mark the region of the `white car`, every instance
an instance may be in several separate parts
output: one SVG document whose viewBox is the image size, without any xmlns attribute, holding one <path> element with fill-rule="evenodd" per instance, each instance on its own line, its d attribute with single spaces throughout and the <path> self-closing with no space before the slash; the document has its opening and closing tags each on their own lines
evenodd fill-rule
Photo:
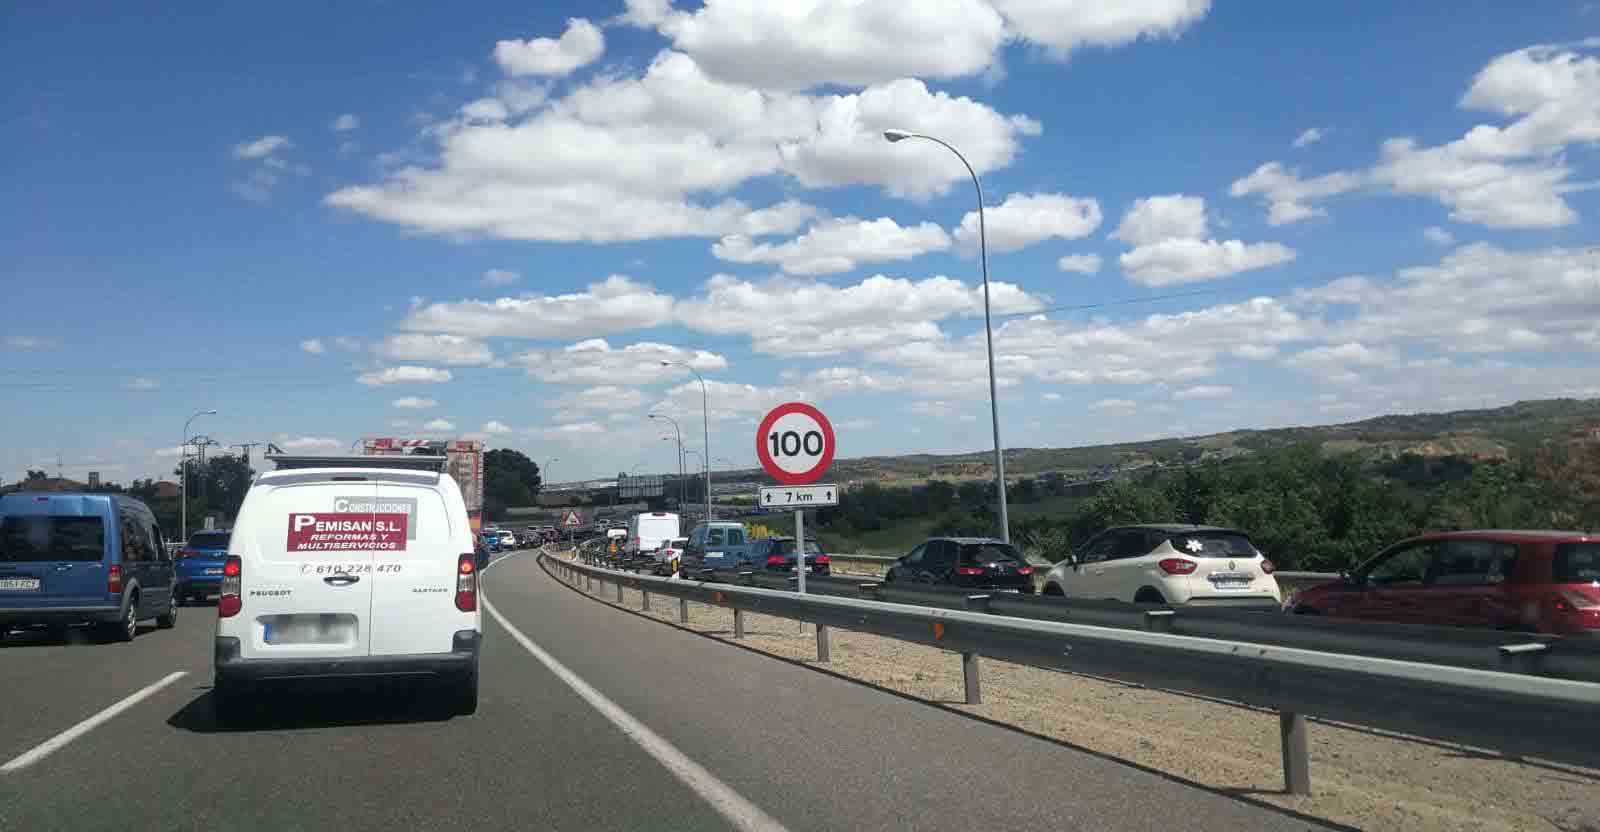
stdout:
<svg viewBox="0 0 1600 832">
<path fill-rule="evenodd" d="M 225 721 L 235 714 L 242 700 L 271 686 L 301 679 L 356 679 L 362 677 L 409 677 L 436 684 L 454 713 L 471 714 L 478 704 L 481 617 L 472 530 L 460 489 L 444 471 L 445 457 L 267 457 L 279 467 L 256 478 L 241 507 L 224 562 L 214 650 L 214 699 L 218 716 Z"/>
<path fill-rule="evenodd" d="M 519 541 L 515 533 L 509 530 L 502 530 L 498 533 L 500 544 L 507 549 L 514 549 L 518 547 Z"/>
<path fill-rule="evenodd" d="M 1272 562 L 1259 552 L 1243 532 L 1219 527 L 1171 524 L 1150 524 L 1111 528 L 1094 537 L 1046 574 L 1044 594 L 1071 598 L 1110 599 L 1139 603 L 1182 605 L 1279 607 L 1282 601 Z"/>
</svg>

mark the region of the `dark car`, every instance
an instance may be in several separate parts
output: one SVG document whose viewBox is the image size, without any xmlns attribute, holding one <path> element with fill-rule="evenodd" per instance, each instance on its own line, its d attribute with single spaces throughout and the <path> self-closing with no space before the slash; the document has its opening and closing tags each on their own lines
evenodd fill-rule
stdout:
<svg viewBox="0 0 1600 832">
<path fill-rule="evenodd" d="M 202 601 L 219 591 L 223 576 L 223 569 L 232 532 L 221 530 L 204 530 L 193 533 L 185 545 L 176 552 L 177 585 L 175 591 L 180 602 L 187 600 Z"/>
<path fill-rule="evenodd" d="M 489 564 L 491 559 L 491 553 L 485 535 L 481 532 L 473 534 L 475 562 L 477 567 L 480 571 Z"/>
<path fill-rule="evenodd" d="M 1377 621 L 1479 627 L 1569 635 L 1600 636 L 1600 536 L 1572 531 L 1522 531 L 1478 530 L 1432 534 L 1399 542 L 1347 573 L 1338 581 L 1303 590 L 1288 602 L 1286 611 Z"/>
<path fill-rule="evenodd" d="M 948 537 L 929 539 L 892 564 L 885 576 L 885 582 L 950 586 L 971 589 L 1018 593 L 1033 593 L 1033 570 L 1022 553 L 1010 544 L 991 538 Z"/>
<path fill-rule="evenodd" d="M 755 540 L 750 543 L 749 558 L 752 563 L 768 571 L 792 573 L 796 570 L 796 547 L 794 538 L 786 536 Z M 807 539 L 805 546 L 806 572 L 826 576 L 830 574 L 830 560 L 815 540 Z"/>
</svg>

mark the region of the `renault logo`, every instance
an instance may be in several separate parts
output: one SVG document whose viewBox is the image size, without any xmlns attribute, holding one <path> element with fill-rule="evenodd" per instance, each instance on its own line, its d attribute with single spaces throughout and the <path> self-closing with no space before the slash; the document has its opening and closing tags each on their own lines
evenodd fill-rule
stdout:
<svg viewBox="0 0 1600 832">
<path fill-rule="evenodd" d="M 1236 568 L 1236 565 L 1234 561 L 1230 560 L 1227 567 L 1230 571 Z"/>
</svg>

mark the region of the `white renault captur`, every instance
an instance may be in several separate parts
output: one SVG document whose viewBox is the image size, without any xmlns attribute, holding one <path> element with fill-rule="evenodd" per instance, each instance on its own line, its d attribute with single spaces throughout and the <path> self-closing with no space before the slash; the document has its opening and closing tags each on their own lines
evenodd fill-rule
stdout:
<svg viewBox="0 0 1600 832">
<path fill-rule="evenodd" d="M 477 707 L 481 624 L 473 533 L 459 486 L 444 472 L 447 458 L 419 456 L 315 457 L 268 456 L 278 469 L 258 476 L 245 498 L 233 530 L 224 567 L 214 653 L 214 698 L 218 715 L 226 720 L 242 698 L 266 685 L 302 679 L 408 677 L 441 683 L 454 713 L 473 713 Z"/>
</svg>

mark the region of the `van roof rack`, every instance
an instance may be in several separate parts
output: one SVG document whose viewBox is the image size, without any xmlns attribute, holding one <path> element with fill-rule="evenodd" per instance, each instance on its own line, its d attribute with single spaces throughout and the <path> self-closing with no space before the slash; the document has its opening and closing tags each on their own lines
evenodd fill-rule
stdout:
<svg viewBox="0 0 1600 832">
<path fill-rule="evenodd" d="M 276 464 L 276 471 L 321 468 L 378 469 L 408 470 L 443 473 L 449 460 L 444 456 L 410 455 L 315 456 L 310 455 L 268 454 L 264 458 Z"/>
</svg>

